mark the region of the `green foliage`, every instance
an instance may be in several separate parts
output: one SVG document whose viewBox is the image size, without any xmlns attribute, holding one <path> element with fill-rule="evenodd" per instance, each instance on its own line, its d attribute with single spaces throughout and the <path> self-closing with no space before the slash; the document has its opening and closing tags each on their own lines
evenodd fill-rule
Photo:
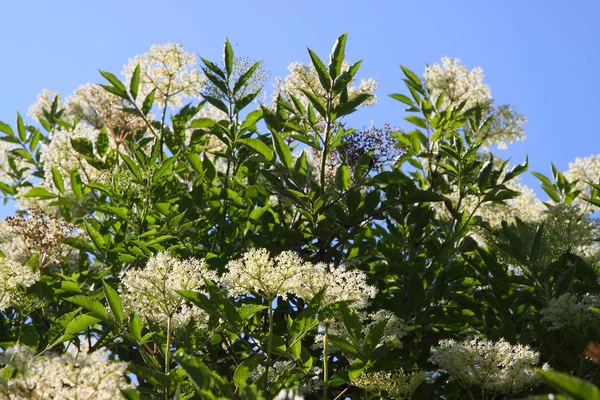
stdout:
<svg viewBox="0 0 600 400">
<path fill-rule="evenodd" d="M 600 341 L 600 323 L 551 330 L 543 319 L 542 310 L 566 293 L 580 299 L 598 293 L 597 267 L 573 253 L 573 241 L 564 219 L 552 217 L 543 222 L 508 218 L 495 226 L 477 212 L 486 207 L 502 207 L 520 195 L 513 185 L 518 176 L 528 170 L 528 159 L 509 170 L 507 162 L 481 150 L 484 143 L 475 137 L 490 124 L 479 107 L 442 109 L 445 93 L 435 98 L 415 73 L 401 66 L 407 93 L 389 96 L 408 107 L 405 131 L 392 132 L 394 161 L 376 164 L 375 150 L 353 146 L 349 138 L 357 132 L 344 119 L 369 100 L 369 94 L 348 95 L 362 60 L 344 68 L 347 33 L 337 39 L 328 64 L 308 48 L 320 88 L 302 89 L 303 98 L 283 93 L 271 104 L 249 111 L 261 90 L 248 89 L 261 70 L 259 61 L 238 72 L 231 42 L 225 41 L 222 64 L 203 59 L 203 73 L 209 85 L 200 103 L 183 106 L 167 121 L 165 104 L 161 123 L 150 118 L 158 88 L 145 89 L 143 71 L 138 63 L 126 85 L 113 74 L 100 71 L 107 83 L 101 87 L 124 102 L 126 114 L 142 119 L 144 127 L 134 132 L 107 123 L 94 140 L 74 136 L 68 141 L 82 166 L 68 171 L 42 167 L 41 149 L 59 128 L 72 132 L 81 122 L 67 119 L 56 98 L 39 119 L 45 131 L 26 125 L 18 113 L 15 130 L 1 122 L 2 141 L 16 145 L 8 157 L 13 184 L 0 182 L 2 194 L 34 200 L 77 228 L 79 234 L 60 238 L 61 246 L 31 254 L 30 267 L 41 275 L 37 283 L 18 287 L 25 301 L 3 309 L 0 321 L 2 349 L 20 343 L 43 351 L 65 352 L 69 345 L 89 344 L 91 351 L 107 350 L 109 359 L 127 362 L 139 385 L 123 390 L 125 398 L 273 399 L 283 390 L 301 387 L 309 398 L 374 398 L 374 393 L 353 385 L 361 374 L 380 371 L 431 371 L 413 398 L 483 398 L 487 396 L 440 371 L 428 360 L 442 338 L 460 340 L 475 336 L 529 345 L 555 368 L 590 382 L 553 372 L 538 372 L 547 384 L 527 389 L 517 395 L 542 394 L 552 387 L 573 398 L 597 398 L 598 371 L 582 354 L 589 341 Z M 345 264 L 348 270 L 363 274 L 378 292 L 362 310 L 351 299 L 329 303 L 327 289 L 338 277 L 334 276 L 308 300 L 294 293 L 279 293 L 275 299 L 256 288 L 233 298 L 219 282 L 204 280 L 200 291 L 182 287 L 161 294 L 181 301 L 180 309 L 167 315 L 168 324 L 132 311 L 122 279 L 126 272 L 143 268 L 153 256 L 164 251 L 180 259 L 203 258 L 211 271 L 222 277 L 231 262 L 252 248 L 265 248 L 273 255 L 292 250 L 308 263 Z M 547 207 L 568 206 L 581 197 L 581 191 L 552 165 L 552 179 L 535 172 L 552 201 Z M 201 310 L 206 319 L 175 327 L 175 314 L 186 307 Z M 403 323 L 403 334 L 391 340 L 392 316 Z M 220 110 L 219 117 L 200 116 L 208 109 Z M 597 192 L 585 200 L 598 206 Z M 379 311 L 389 312 L 382 320 L 373 316 Z M 33 173 L 27 181 L 23 165 Z M 91 180 L 89 170 L 100 176 Z"/>
</svg>

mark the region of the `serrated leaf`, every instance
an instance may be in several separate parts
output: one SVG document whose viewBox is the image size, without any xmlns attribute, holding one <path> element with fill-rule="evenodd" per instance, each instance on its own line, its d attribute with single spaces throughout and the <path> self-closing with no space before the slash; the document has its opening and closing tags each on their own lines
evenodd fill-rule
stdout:
<svg viewBox="0 0 600 400">
<path fill-rule="evenodd" d="M 17 112 L 17 130 L 20 138 L 22 142 L 25 142 L 27 137 L 26 129 L 21 116 L 19 112 Z"/>
<path fill-rule="evenodd" d="M 104 157 L 108 151 L 109 147 L 109 140 L 108 135 L 105 126 L 99 133 L 97 138 L 96 141 L 96 151 L 100 157 Z"/>
<path fill-rule="evenodd" d="M 64 194 L 64 182 L 61 174 L 56 167 L 53 166 L 51 171 L 53 182 L 60 194 Z"/>
<path fill-rule="evenodd" d="M 293 159 L 290 151 L 288 147 L 285 143 L 280 135 L 276 132 L 272 131 L 273 144 L 279 159 L 284 164 L 287 169 L 291 169 L 293 164 Z"/>
<path fill-rule="evenodd" d="M 142 323 L 140 319 L 136 314 L 132 314 L 130 319 L 129 326 L 130 332 L 132 336 L 136 341 L 141 342 L 142 338 Z"/>
<path fill-rule="evenodd" d="M 76 317 L 66 326 L 64 335 L 68 337 L 74 337 L 82 331 L 100 322 L 100 319 L 87 314 L 83 314 Z"/>
<path fill-rule="evenodd" d="M 273 151 L 261 140 L 256 138 L 249 139 L 240 139 L 237 141 L 247 146 L 265 158 L 268 163 L 273 159 L 274 155 Z"/>
<path fill-rule="evenodd" d="M 92 297 L 81 295 L 76 295 L 78 296 L 73 296 L 66 299 L 69 302 L 83 308 L 87 311 L 93 314 L 94 318 L 98 318 L 105 321 L 108 320 L 108 315 L 105 308 L 100 301 Z"/>
<path fill-rule="evenodd" d="M 332 51 L 330 55 L 329 68 L 329 74 L 332 80 L 334 80 L 340 75 L 341 69 L 345 56 L 345 48 L 347 37 L 347 33 L 342 34 L 344 35 L 340 35 L 334 44 Z"/>
<path fill-rule="evenodd" d="M 83 185 L 80 173 L 76 170 L 74 169 L 71 173 L 70 179 L 71 185 L 72 190 L 77 200 L 81 201 L 83 198 Z"/>
<path fill-rule="evenodd" d="M 140 82 L 140 67 L 139 62 L 138 64 L 134 70 L 130 82 L 130 92 L 133 99 L 134 100 L 136 100 L 138 94 Z"/>
<path fill-rule="evenodd" d="M 142 105 L 142 111 L 144 115 L 147 115 L 151 109 L 153 105 L 155 96 L 156 88 L 154 88 L 146 97 Z"/>
<path fill-rule="evenodd" d="M 52 199 L 58 197 L 57 195 L 53 193 L 48 191 L 47 189 L 39 187 L 35 187 L 28 191 L 24 196 L 26 198 L 33 198 L 48 199 Z"/>
<path fill-rule="evenodd" d="M 224 61 L 226 72 L 229 77 L 232 73 L 233 66 L 234 56 L 231 44 L 227 37 L 224 47 L 223 59 Z"/>
<path fill-rule="evenodd" d="M 308 49 L 309 55 L 317 73 L 317 75 L 322 87 L 326 92 L 330 91 L 332 83 L 331 79 L 324 64 L 316 54 L 309 48 Z"/>
<path fill-rule="evenodd" d="M 113 288 L 104 281 L 102 281 L 104 294 L 112 312 L 116 319 L 119 324 L 123 323 L 124 316 L 122 303 L 118 294 Z"/>
</svg>

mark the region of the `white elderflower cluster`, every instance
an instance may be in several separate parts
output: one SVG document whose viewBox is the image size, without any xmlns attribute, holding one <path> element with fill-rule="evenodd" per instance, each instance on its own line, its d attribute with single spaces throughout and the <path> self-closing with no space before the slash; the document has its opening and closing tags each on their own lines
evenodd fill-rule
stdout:
<svg viewBox="0 0 600 400">
<path fill-rule="evenodd" d="M 295 294 L 308 302 L 321 290 L 325 288 L 322 307 L 337 302 L 350 301 L 354 310 L 364 309 L 368 304 L 368 300 L 376 295 L 376 288 L 367 284 L 367 277 L 364 272 L 353 269 L 348 269 L 343 265 L 338 266 L 322 263 L 313 264 L 302 260 L 295 252 L 285 251 L 272 259 L 267 249 L 249 249 L 240 259 L 231 261 L 227 264 L 227 272 L 221 276 L 220 280 L 226 287 L 230 296 L 234 297 L 251 293 L 256 293 L 270 299 L 280 296 L 286 299 L 288 294 Z"/>
<path fill-rule="evenodd" d="M 7 381 L 2 380 L 0 386 L 0 399 L 22 400 L 35 398 L 40 399 L 69 400 L 74 399 L 95 399 L 102 400 L 123 399 L 122 389 L 134 387 L 125 378 L 127 364 L 123 362 L 116 362 L 108 360 L 105 354 L 100 352 L 88 353 L 80 353 L 75 357 L 68 353 L 61 355 L 48 355 L 36 358 L 34 350 L 21 346 L 7 348 L 0 356 L 0 362 L 11 367 L 19 372 L 16 377 Z"/>
<path fill-rule="evenodd" d="M 424 74 L 425 85 L 431 93 L 431 98 L 437 99 L 443 90 L 446 96 L 443 103 L 442 108 L 447 109 L 453 108 L 466 101 L 465 109 L 469 109 L 479 105 L 489 104 L 492 100 L 490 87 L 483 82 L 484 75 L 482 68 L 476 67 L 469 71 L 468 67 L 462 65 L 459 59 L 453 59 L 445 57 L 441 59 L 441 64 L 437 63 L 427 67 Z"/>
<path fill-rule="evenodd" d="M 569 169 L 563 173 L 565 178 L 571 182 L 577 180 L 574 190 L 581 190 L 585 196 L 589 196 L 593 188 L 585 182 L 600 184 L 600 153 L 582 158 L 577 157 L 572 163 L 569 163 Z M 591 213 L 596 212 L 598 208 L 589 203 L 579 199 L 574 202 L 580 203 L 585 208 L 587 212 Z"/>
<path fill-rule="evenodd" d="M 101 129 L 105 126 L 113 133 L 119 132 L 119 136 L 123 137 L 129 133 L 147 130 L 147 124 L 144 118 L 123 111 L 124 108 L 132 108 L 134 107 L 125 100 L 107 91 L 98 84 L 94 84 L 86 83 L 75 90 L 73 94 L 66 99 L 66 106 L 70 117 L 84 122 L 97 129 Z M 148 115 L 149 123 L 153 120 L 153 115 Z M 138 103 L 142 104 L 143 100 L 138 99 Z"/>
<path fill-rule="evenodd" d="M 14 229 L 10 226 L 6 220 L 0 220 L 0 250 L 6 257 L 23 264 L 27 262 L 31 255 L 23 240 L 15 233 Z"/>
<path fill-rule="evenodd" d="M 476 386 L 487 392 L 510 394 L 519 393 L 538 383 L 540 379 L 535 373 L 533 369 L 539 362 L 539 353 L 531 350 L 528 346 L 512 345 L 503 339 L 497 342 L 475 338 L 457 342 L 451 339 L 444 339 L 439 342 L 439 347 L 433 350 L 429 360 L 447 372 L 462 386 L 467 389 Z M 548 369 L 547 363 L 543 365 L 543 369 Z"/>
<path fill-rule="evenodd" d="M 320 99 L 326 99 L 326 94 L 320 83 L 315 67 L 311 65 L 306 65 L 299 62 L 294 62 L 288 66 L 289 75 L 282 79 L 278 76 L 274 85 L 275 89 L 272 99 L 275 102 L 279 94 L 291 101 L 289 95 L 293 95 L 302 103 L 304 107 L 308 107 L 309 101 L 301 90 L 305 90 L 313 93 Z M 371 106 L 377 103 L 378 99 L 375 95 L 375 91 L 378 86 L 377 80 L 373 78 L 363 79 L 358 85 L 353 85 L 354 79 L 348 87 L 348 99 L 351 100 L 362 94 L 367 94 L 373 96 L 362 104 Z M 347 61 L 343 61 L 341 72 L 349 71 L 350 65 Z"/>
<path fill-rule="evenodd" d="M 39 117 L 44 115 L 42 110 L 50 110 L 52 106 L 54 100 L 58 95 L 58 109 L 64 109 L 65 107 L 62 101 L 62 98 L 60 93 L 48 90 L 49 89 L 43 89 L 41 93 L 36 96 L 37 101 L 29 107 L 27 115 L 32 118 L 39 121 Z"/>
<path fill-rule="evenodd" d="M 485 130 L 478 133 L 477 137 L 481 137 L 486 147 L 495 146 L 502 150 L 507 149 L 507 144 L 511 144 L 517 141 L 523 141 L 526 137 L 523 126 L 527 123 L 527 118 L 523 115 L 516 112 L 512 106 L 508 105 L 502 105 L 498 107 L 491 107 L 488 112 L 491 119 L 489 124 Z"/>
<path fill-rule="evenodd" d="M 295 293 L 298 286 L 298 277 L 305 267 L 305 262 L 296 254 L 290 251 L 285 251 L 273 259 L 266 249 L 251 249 L 242 255 L 242 259 L 230 261 L 227 265 L 227 272 L 221 276 L 222 283 L 226 285 L 229 295 L 235 297 L 250 293 L 259 293 L 269 299 L 274 299 L 277 295 L 287 298 L 287 293 Z"/>
<path fill-rule="evenodd" d="M 402 348 L 403 344 L 401 340 L 406 334 L 405 330 L 406 326 L 403 320 L 399 318 L 396 314 L 388 310 L 382 309 L 368 315 L 368 319 L 372 322 L 366 325 L 366 336 L 372 327 L 384 320 L 388 320 L 382 337 L 381 344 L 388 344 L 393 348 Z"/>
<path fill-rule="evenodd" d="M 425 379 L 426 376 L 424 372 L 420 371 L 407 374 L 401 369 L 393 372 L 388 372 L 382 371 L 376 372 L 364 373 L 352 381 L 353 385 L 367 390 L 368 391 L 377 393 L 386 392 L 387 396 L 396 399 L 410 399 L 415 391 Z"/>
<path fill-rule="evenodd" d="M 94 144 L 100 132 L 96 129 L 83 124 L 79 124 L 71 131 L 60 128 L 50 133 L 50 142 L 42 148 L 42 152 L 41 161 L 43 165 L 44 173 L 44 180 L 42 186 L 51 191 L 55 191 L 52 176 L 52 167 L 56 168 L 61 174 L 64 182 L 65 190 L 70 190 L 70 178 L 72 170 L 78 170 L 84 183 L 88 183 L 98 181 L 103 177 L 104 173 L 91 166 L 85 159 L 85 157 L 73 149 L 70 139 L 81 138 L 86 138 Z"/>
<path fill-rule="evenodd" d="M 557 330 L 569 328 L 578 329 L 582 329 L 587 326 L 597 326 L 600 321 L 600 317 L 590 308 L 598 308 L 600 303 L 596 297 L 591 296 L 587 296 L 580 301 L 576 296 L 570 293 L 566 293 L 557 298 L 550 300 L 547 306 L 540 311 L 542 317 L 541 322 L 547 325 L 549 330 Z"/>
<path fill-rule="evenodd" d="M 31 268 L 20 263 L 12 259 L 4 257 L 0 257 L 0 311 L 4 310 L 8 307 L 14 305 L 20 298 L 19 288 L 23 286 L 27 287 L 32 285 L 40 279 L 39 272 L 35 271 Z"/>
<path fill-rule="evenodd" d="M 322 302 L 322 306 L 344 301 L 351 301 L 351 307 L 356 310 L 363 309 L 368 306 L 369 299 L 374 298 L 377 292 L 376 288 L 368 284 L 366 274 L 362 271 L 355 269 L 349 269 L 344 265 L 334 266 L 333 264 L 317 263 L 308 268 L 304 268 L 301 273 L 299 279 L 300 284 L 296 289 L 295 293 L 306 301 L 310 301 L 320 290 L 325 289 Z"/>
<path fill-rule="evenodd" d="M 145 267 L 138 269 L 130 269 L 122 276 L 121 296 L 124 306 L 129 312 L 133 312 L 144 320 L 149 320 L 166 327 L 170 317 L 172 328 L 177 329 L 185 327 L 192 319 L 197 323 L 202 325 L 206 322 L 207 316 L 202 309 L 188 304 L 184 298 L 175 291 L 180 290 L 201 291 L 204 286 L 204 279 L 216 280 L 217 276 L 215 272 L 209 270 L 204 260 L 192 259 L 183 260 L 175 258 L 165 251 L 155 255 L 149 259 Z"/>
<path fill-rule="evenodd" d="M 19 182 L 11 167 L 11 162 L 13 162 L 15 167 L 19 171 L 23 170 L 24 174 L 21 178 L 22 181 L 27 181 L 33 176 L 33 165 L 25 160 L 25 159 L 14 155 L 10 153 L 15 147 L 8 143 L 9 142 L 0 141 L 0 182 L 11 185 L 14 182 Z"/>
<path fill-rule="evenodd" d="M 140 90 L 138 96 L 143 98 L 156 87 L 155 102 L 159 107 L 163 107 L 167 102 L 173 108 L 183 106 L 183 98 L 188 97 L 198 98 L 200 90 L 205 86 L 205 78 L 196 67 L 197 61 L 195 55 L 185 51 L 180 44 L 168 43 L 163 45 L 153 45 L 149 51 L 140 56 L 136 56 L 125 65 L 122 74 L 126 77 L 126 81 L 129 82 L 137 65 L 140 64 Z"/>
</svg>

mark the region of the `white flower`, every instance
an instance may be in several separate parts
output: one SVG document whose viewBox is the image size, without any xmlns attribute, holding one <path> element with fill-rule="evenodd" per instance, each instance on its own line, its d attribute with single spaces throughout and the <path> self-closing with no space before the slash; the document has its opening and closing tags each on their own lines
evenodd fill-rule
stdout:
<svg viewBox="0 0 600 400">
<path fill-rule="evenodd" d="M 240 259 L 231 261 L 227 264 L 227 272 L 221 277 L 221 281 L 225 284 L 230 296 L 235 297 L 246 294 L 257 293 L 264 295 L 269 300 L 279 295 L 286 299 L 288 293 L 294 293 L 297 286 L 297 277 L 304 268 L 304 261 L 296 254 L 290 251 L 285 251 L 273 259 L 266 249 L 249 249 Z"/>
<path fill-rule="evenodd" d="M 322 307 L 336 302 L 351 301 L 351 307 L 357 310 L 362 309 L 367 307 L 369 299 L 374 297 L 377 291 L 375 287 L 368 285 L 366 274 L 362 271 L 355 269 L 349 269 L 343 265 L 335 266 L 332 264 L 319 263 L 305 267 L 299 278 L 299 286 L 296 287 L 295 293 L 306 301 L 310 301 L 317 293 L 323 289 L 325 290 L 322 302 Z"/>
<path fill-rule="evenodd" d="M 3 383 L 0 387 L 0 397 L 8 399 L 53 399 L 58 400 L 89 399 L 108 400 L 125 398 L 120 391 L 133 386 L 125 380 L 126 362 L 114 362 L 107 359 L 107 355 L 101 352 L 87 353 L 79 353 L 76 358 L 72 354 L 55 355 L 51 354 L 41 357 L 35 357 L 35 353 L 29 348 L 16 346 L 6 349 L 0 356 L 0 361 L 19 371 L 16 377 Z"/>
<path fill-rule="evenodd" d="M 466 100 L 466 109 L 489 103 L 492 100 L 490 87 L 483 82 L 483 71 L 479 66 L 470 71 L 467 67 L 461 64 L 459 59 L 452 59 L 444 56 L 441 64 L 436 63 L 427 67 L 424 75 L 425 85 L 431 93 L 433 99 L 437 99 L 443 90 L 446 94 L 442 107 L 443 109 L 454 108 Z"/>
<path fill-rule="evenodd" d="M 205 284 L 204 279 L 216 280 L 217 276 L 215 272 L 208 270 L 204 260 L 191 259 L 181 260 L 174 257 L 165 251 L 157 254 L 150 258 L 144 268 L 128 270 L 122 277 L 122 285 L 120 289 L 124 307 L 130 312 L 135 312 L 140 318 L 153 321 L 165 327 L 170 316 L 174 329 L 184 328 L 193 318 L 196 323 L 203 325 L 207 320 L 207 315 L 199 308 L 188 304 L 184 298 L 175 291 L 180 290 L 201 291 Z"/>
<path fill-rule="evenodd" d="M 63 178 L 65 190 L 70 190 L 70 178 L 72 170 L 78 170 L 84 183 L 94 182 L 99 180 L 106 174 L 102 171 L 98 170 L 85 161 L 85 157 L 73 149 L 70 140 L 77 138 L 85 138 L 95 143 L 99 133 L 100 132 L 96 129 L 84 124 L 79 124 L 71 131 L 61 128 L 50 133 L 50 142 L 42 148 L 42 152 L 41 161 L 43 165 L 44 173 L 44 179 L 43 183 L 46 188 L 54 188 L 52 177 L 52 168 L 54 167 L 59 171 Z"/>
<path fill-rule="evenodd" d="M 14 302 L 19 299 L 19 288 L 22 286 L 31 286 L 40 279 L 39 272 L 33 270 L 29 267 L 9 258 L 4 257 L 0 257 L 0 311 L 4 310 L 8 307 L 14 305 Z"/>
<path fill-rule="evenodd" d="M 305 108 L 308 107 L 309 101 L 301 90 L 305 90 L 313 93 L 322 100 L 326 99 L 326 94 L 320 83 L 315 67 L 306 65 L 299 62 L 294 62 L 288 66 L 289 75 L 282 79 L 278 76 L 274 85 L 275 89 L 272 100 L 275 101 L 280 93 L 287 100 L 291 101 L 290 95 L 294 96 L 302 103 Z M 372 95 L 363 105 L 373 106 L 378 100 L 374 93 L 379 83 L 373 78 L 368 79 L 363 79 L 358 86 L 351 84 L 355 81 L 353 80 L 348 87 L 348 99 L 351 100 L 362 94 Z M 348 70 L 350 66 L 348 62 L 344 61 L 341 70 L 342 73 Z M 336 103 L 340 101 L 337 98 Z"/>
<path fill-rule="evenodd" d="M 430 361 L 449 373 L 460 385 L 466 388 L 477 386 L 486 391 L 510 394 L 518 393 L 538 383 L 540 379 L 535 373 L 533 369 L 539 362 L 539 353 L 531 350 L 528 346 L 512 345 L 503 339 L 497 342 L 477 338 L 457 342 L 451 339 L 444 339 L 439 342 L 439 347 L 433 350 Z"/>
<path fill-rule="evenodd" d="M 425 373 L 420 371 L 409 374 L 405 374 L 403 370 L 402 369 L 392 372 L 381 371 L 377 372 L 364 373 L 352 381 L 353 385 L 363 388 L 369 391 L 378 393 L 385 392 L 394 399 L 410 399 L 415 391 L 425 379 Z"/>
<path fill-rule="evenodd" d="M 558 330 L 568 328 L 583 329 L 587 326 L 597 326 L 600 321 L 599 316 L 589 308 L 596 308 L 600 305 L 597 298 L 592 296 L 587 296 L 581 301 L 574 295 L 570 293 L 566 293 L 555 299 L 551 299 L 546 307 L 539 311 L 542 317 L 541 322 L 546 324 L 550 330 Z"/>
<path fill-rule="evenodd" d="M 140 90 L 138 95 L 142 99 L 156 87 L 155 104 L 162 108 L 166 102 L 173 108 L 183 105 L 183 97 L 199 97 L 199 92 L 205 85 L 204 77 L 196 67 L 197 62 L 195 55 L 185 52 L 181 44 L 168 43 L 163 45 L 153 45 L 149 51 L 140 56 L 136 56 L 125 65 L 122 74 L 126 77 L 126 81 L 129 82 L 137 65 L 140 64 Z"/>
</svg>

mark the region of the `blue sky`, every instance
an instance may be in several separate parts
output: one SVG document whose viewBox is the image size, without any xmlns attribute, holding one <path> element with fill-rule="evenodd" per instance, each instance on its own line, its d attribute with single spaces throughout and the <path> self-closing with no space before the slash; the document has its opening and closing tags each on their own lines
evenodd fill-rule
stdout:
<svg viewBox="0 0 600 400">
<path fill-rule="evenodd" d="M 374 108 L 362 108 L 352 120 L 359 128 L 374 119 L 377 126 L 387 122 L 402 127 L 403 106 L 385 95 L 403 91 L 399 64 L 407 65 L 421 76 L 425 63 L 434 63 L 444 56 L 457 57 L 470 67 L 481 66 L 497 104 L 509 103 L 530 120 L 526 127 L 527 141 L 513 145 L 501 154 L 519 163 L 529 154 L 531 170 L 548 173 L 550 160 L 563 170 L 574 157 L 600 153 L 600 135 L 595 120 L 600 114 L 600 54 L 598 50 L 600 2 L 590 0 L 567 3 L 560 1 L 359 1 L 253 1 L 231 0 L 226 2 L 175 1 L 134 1 L 120 2 L 54 1 L 3 2 L 0 11 L 4 17 L 0 29 L 2 62 L 0 66 L 0 120 L 13 124 L 17 110 L 24 114 L 44 87 L 67 96 L 82 83 L 102 81 L 97 69 L 119 73 L 129 58 L 147 51 L 152 44 L 176 42 L 210 60 L 219 60 L 225 37 L 229 37 L 237 55 L 263 60 L 272 77 L 286 75 L 288 65 L 294 61 L 308 62 L 307 45 L 325 58 L 337 36 L 348 30 L 347 58 L 351 61 L 364 60 L 359 76 L 378 78 L 380 101 Z M 526 176 L 524 181 L 540 192 L 537 180 Z"/>
</svg>

